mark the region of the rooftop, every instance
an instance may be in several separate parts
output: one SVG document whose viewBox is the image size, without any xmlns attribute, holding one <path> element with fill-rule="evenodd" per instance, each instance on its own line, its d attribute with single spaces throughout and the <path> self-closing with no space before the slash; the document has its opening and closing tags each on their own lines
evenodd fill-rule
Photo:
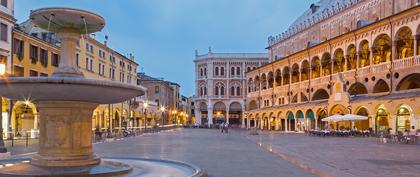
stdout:
<svg viewBox="0 0 420 177">
<path fill-rule="evenodd" d="M 261 58 L 268 59 L 268 54 L 266 53 L 213 53 L 211 49 L 210 47 L 208 53 L 200 55 L 199 56 L 198 51 L 196 51 L 195 56 L 195 61 L 200 60 L 202 60 L 214 58 L 227 59 L 250 59 Z"/>
</svg>

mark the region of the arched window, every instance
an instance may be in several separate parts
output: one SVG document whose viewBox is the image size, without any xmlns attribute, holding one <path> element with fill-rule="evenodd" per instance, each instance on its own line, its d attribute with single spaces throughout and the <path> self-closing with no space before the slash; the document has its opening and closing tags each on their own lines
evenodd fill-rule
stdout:
<svg viewBox="0 0 420 177">
<path fill-rule="evenodd" d="M 238 76 L 242 75 L 239 73 L 241 72 L 240 69 L 241 71 L 240 67 L 237 67 L 236 72 L 237 77 Z"/>
<path fill-rule="evenodd" d="M 204 75 L 207 76 L 207 70 L 208 69 L 204 68 Z"/>
<path fill-rule="evenodd" d="M 215 75 L 218 76 L 219 74 L 219 68 L 217 66 L 215 69 Z"/>
<path fill-rule="evenodd" d="M 204 95 L 207 95 L 207 89 L 208 88 L 204 87 Z"/>
<path fill-rule="evenodd" d="M 219 95 L 219 87 L 216 86 L 215 89 L 215 95 Z"/>
<path fill-rule="evenodd" d="M 233 67 L 231 67 L 231 76 L 235 75 L 235 68 Z"/>
<path fill-rule="evenodd" d="M 249 67 L 247 67 L 247 72 L 251 70 L 251 68 Z"/>
<path fill-rule="evenodd" d="M 225 95 L 224 90 L 225 89 L 224 86 L 219 87 L 221 88 L 220 92 L 223 97 Z"/>
<path fill-rule="evenodd" d="M 235 96 L 235 92 L 234 94 L 235 89 L 232 85 L 230 92 L 230 95 L 233 96 Z"/>
<path fill-rule="evenodd" d="M 200 76 L 203 76 L 203 68 L 200 68 Z"/>
<path fill-rule="evenodd" d="M 241 95 L 241 90 L 239 86 L 237 87 L 236 88 L 236 95 L 239 96 Z"/>
<path fill-rule="evenodd" d="M 221 67 L 221 75 L 224 76 L 224 67 Z"/>
<path fill-rule="evenodd" d="M 200 96 L 203 96 L 203 88 L 200 88 Z"/>
</svg>

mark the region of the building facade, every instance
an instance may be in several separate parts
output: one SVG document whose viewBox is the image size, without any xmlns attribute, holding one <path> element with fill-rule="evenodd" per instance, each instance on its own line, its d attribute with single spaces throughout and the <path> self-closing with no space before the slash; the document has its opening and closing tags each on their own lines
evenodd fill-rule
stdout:
<svg viewBox="0 0 420 177">
<path fill-rule="evenodd" d="M 49 77 L 58 66 L 60 58 L 60 46 L 53 34 L 39 29 L 35 27 L 28 21 L 19 25 L 16 24 L 11 33 L 11 56 L 6 65 L 8 68 L 6 73 L 7 77 Z M 96 40 L 91 36 L 85 36 L 77 43 L 77 51 L 74 55 L 79 70 L 83 73 L 86 78 L 92 79 L 109 80 L 127 83 L 136 85 L 136 69 L 138 65 L 134 60 L 133 56 L 125 56 L 110 48 L 107 45 Z M 141 123 L 141 111 L 134 108 L 135 100 L 134 98 L 125 102 L 115 104 L 101 105 L 94 111 L 92 119 L 92 129 L 98 128 L 104 131 L 108 128 L 115 131 L 118 131 L 125 127 L 139 127 Z M 13 133 L 17 136 L 30 132 L 36 132 L 38 128 L 40 119 L 37 107 L 31 100 L 22 101 L 10 100 L 2 98 L 2 104 L 3 126 L 9 133 Z"/>
<path fill-rule="evenodd" d="M 176 124 L 175 117 L 175 111 L 178 112 L 178 108 L 176 107 L 177 103 L 175 101 L 176 93 L 173 86 L 175 83 L 170 82 L 165 80 L 161 78 L 157 78 L 149 76 L 142 72 L 137 74 L 138 78 L 138 84 L 143 86 L 147 88 L 146 96 L 146 100 L 155 102 L 159 106 L 161 106 L 165 108 L 163 115 L 164 120 L 162 121 L 164 125 L 171 124 Z"/>
<path fill-rule="evenodd" d="M 193 96 L 195 121 L 200 124 L 212 125 L 226 122 L 234 126 L 245 126 L 246 122 L 244 119 L 245 104 L 244 100 L 246 95 L 246 83 L 245 72 L 246 72 L 268 63 L 268 58 L 267 54 L 257 53 L 213 53 L 210 47 L 208 53 L 200 56 L 196 51 L 195 64 L 195 96 Z"/>
<path fill-rule="evenodd" d="M 302 16 L 297 19 L 287 31 L 275 37 L 269 37 L 268 44 L 270 63 L 246 73 L 248 88 L 247 92 L 248 126 L 271 130 L 294 131 L 331 127 L 338 128 L 348 128 L 355 126 L 360 130 L 371 129 L 378 132 L 391 128 L 393 132 L 402 132 L 413 127 L 420 130 L 420 57 L 419 53 L 420 47 L 419 37 L 420 33 L 420 3 L 416 0 L 360 0 L 346 1 L 330 0 L 321 0 L 310 7 Z M 369 120 L 356 122 L 352 126 L 350 122 L 329 125 L 321 120 L 331 115 L 348 113 L 367 116 Z"/>
</svg>

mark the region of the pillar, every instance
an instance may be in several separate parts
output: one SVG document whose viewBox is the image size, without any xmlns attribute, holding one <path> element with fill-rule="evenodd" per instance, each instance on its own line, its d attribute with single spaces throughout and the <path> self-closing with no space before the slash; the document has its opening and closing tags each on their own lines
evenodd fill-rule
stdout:
<svg viewBox="0 0 420 177">
<path fill-rule="evenodd" d="M 100 163 L 100 159 L 93 153 L 92 144 L 91 128 L 92 126 L 92 115 L 94 110 L 98 105 L 97 103 L 93 103 L 77 101 L 39 101 L 37 103 L 42 119 L 40 119 L 40 127 L 39 150 L 32 158 L 31 164 L 47 167 L 60 167 L 64 166 L 68 167 L 75 166 L 84 166 L 98 164 Z"/>
<path fill-rule="evenodd" d="M 395 61 L 396 59 L 397 54 L 396 56 L 397 50 L 397 48 L 396 50 L 397 46 L 397 41 L 393 41 L 395 42 L 392 42 L 391 57 L 391 61 Z"/>
<path fill-rule="evenodd" d="M 373 64 L 373 52 L 374 48 L 372 47 L 369 52 L 369 57 L 368 55 L 369 61 L 369 66 L 372 66 Z"/>
<path fill-rule="evenodd" d="M 208 107 L 207 112 L 208 110 L 207 122 L 208 120 L 208 126 L 210 127 L 213 123 L 213 107 Z"/>
<path fill-rule="evenodd" d="M 360 56 L 359 52 L 357 52 L 356 57 L 356 69 L 357 71 L 360 66 Z M 357 72 L 356 73 L 357 75 Z"/>
<path fill-rule="evenodd" d="M 226 123 L 230 124 L 229 123 L 229 116 L 230 118 L 229 112 L 229 108 L 227 105 L 226 114 Z"/>
<path fill-rule="evenodd" d="M 320 128 L 318 124 L 318 119 L 314 114 L 315 120 L 315 129 L 319 130 Z"/>
<path fill-rule="evenodd" d="M 418 45 L 419 35 L 414 35 L 414 55 L 418 55 L 418 51 L 419 49 Z"/>
<path fill-rule="evenodd" d="M 396 118 L 397 116 L 396 115 L 392 115 L 391 117 L 391 121 L 389 122 L 391 126 L 390 125 L 391 130 L 392 128 L 391 133 L 395 134 L 397 131 Z"/>
<path fill-rule="evenodd" d="M 34 125 L 33 126 L 35 130 L 38 129 L 38 122 L 39 112 L 38 112 L 34 114 Z"/>
<path fill-rule="evenodd" d="M 289 119 L 287 119 L 289 118 L 285 119 L 285 131 L 288 132 L 289 130 Z"/>
<path fill-rule="evenodd" d="M 241 117 L 242 119 L 241 124 L 241 128 L 246 128 L 245 123 L 245 111 L 244 113 L 245 109 L 243 108 L 241 112 Z M 247 121 L 249 119 L 247 116 Z"/>
<path fill-rule="evenodd" d="M 276 118 L 275 121 L 275 130 L 279 130 L 279 118 Z"/>
<path fill-rule="evenodd" d="M 199 107 L 195 107 L 194 112 L 196 120 L 196 124 L 197 123 L 201 125 L 202 124 L 201 119 L 201 111 Z"/>
<path fill-rule="evenodd" d="M 268 125 L 267 130 L 271 130 L 271 117 L 267 119 L 267 125 L 268 123 L 267 127 Z"/>
</svg>

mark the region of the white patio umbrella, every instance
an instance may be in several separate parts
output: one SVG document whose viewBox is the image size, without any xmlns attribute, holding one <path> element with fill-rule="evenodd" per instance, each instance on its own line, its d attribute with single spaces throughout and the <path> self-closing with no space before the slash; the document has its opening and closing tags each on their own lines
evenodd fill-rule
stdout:
<svg viewBox="0 0 420 177">
<path fill-rule="evenodd" d="M 358 115 L 351 114 L 347 114 L 343 116 L 342 117 L 341 119 L 345 121 L 352 121 L 363 120 L 367 120 L 368 118 L 369 117 Z"/>
<path fill-rule="evenodd" d="M 330 116 L 322 119 L 322 121 L 326 122 L 331 121 L 341 121 L 343 116 L 341 115 L 335 114 L 337 115 Z"/>
</svg>

